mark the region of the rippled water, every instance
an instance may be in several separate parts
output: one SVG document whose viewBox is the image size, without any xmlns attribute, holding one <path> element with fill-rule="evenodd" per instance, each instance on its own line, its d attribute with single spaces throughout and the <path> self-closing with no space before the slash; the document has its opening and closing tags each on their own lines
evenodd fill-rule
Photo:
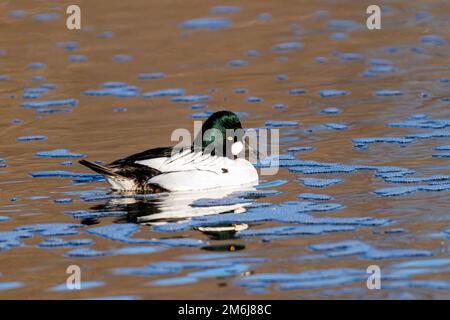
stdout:
<svg viewBox="0 0 450 320">
<path fill-rule="evenodd" d="M 449 298 L 450 236 L 448 195 L 450 190 L 449 31 L 450 7 L 446 1 L 402 1 L 383 6 L 382 30 L 372 31 L 365 29 L 366 5 L 350 1 L 282 1 L 248 1 L 219 7 L 216 1 L 134 1 L 130 4 L 120 1 L 81 1 L 83 31 L 68 31 L 65 27 L 65 4 L 49 1 L 6 2 L 0 5 L 1 46 L 0 55 L 0 298 L 197 298 Z M 102 178 L 78 164 L 80 157 L 106 162 L 149 148 L 174 144 L 169 139 L 173 128 L 193 129 L 193 119 L 202 119 L 221 108 L 238 112 L 245 128 L 280 127 L 280 171 L 274 176 L 262 176 L 261 184 L 254 189 L 152 195 L 112 194 Z M 65 285 L 69 264 L 82 267 L 82 290 L 68 291 Z M 367 269 L 371 264 L 380 266 L 382 274 L 381 290 L 366 289 Z"/>
</svg>

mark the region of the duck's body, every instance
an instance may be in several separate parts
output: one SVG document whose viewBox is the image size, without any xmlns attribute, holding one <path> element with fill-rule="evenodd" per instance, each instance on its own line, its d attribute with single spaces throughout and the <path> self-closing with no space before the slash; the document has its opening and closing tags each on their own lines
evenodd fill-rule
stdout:
<svg viewBox="0 0 450 320">
<path fill-rule="evenodd" d="M 239 145 L 238 152 L 234 151 L 231 157 L 215 155 L 214 151 L 207 152 L 206 147 L 218 141 L 213 139 L 203 144 L 203 148 L 196 150 L 192 146 L 176 149 L 172 147 L 152 149 L 117 160 L 106 166 L 102 166 L 86 160 L 81 160 L 80 163 L 103 175 L 114 190 L 127 191 L 141 191 L 152 192 L 202 190 L 238 186 L 249 186 L 258 184 L 258 175 L 256 170 L 250 162 L 242 158 L 237 158 L 236 154 L 242 150 L 242 141 L 233 142 L 232 149 Z M 202 129 L 202 133 L 211 127 L 222 129 L 240 129 L 241 125 L 236 115 L 227 111 L 221 111 L 214 114 L 206 121 Z M 220 148 L 225 148 L 225 141 L 220 141 Z"/>
</svg>

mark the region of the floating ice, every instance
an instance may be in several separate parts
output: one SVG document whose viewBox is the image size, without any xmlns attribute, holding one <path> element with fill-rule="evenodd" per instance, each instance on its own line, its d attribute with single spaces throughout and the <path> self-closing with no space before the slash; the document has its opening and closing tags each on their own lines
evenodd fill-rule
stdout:
<svg viewBox="0 0 450 320">
<path fill-rule="evenodd" d="M 203 109 L 208 107 L 208 104 L 204 103 L 201 103 L 197 104 L 191 105 L 191 109 L 195 110 L 199 109 Z"/>
<path fill-rule="evenodd" d="M 44 81 L 45 79 L 45 77 L 41 75 L 36 75 L 32 77 L 32 81 L 38 82 L 40 81 Z"/>
<path fill-rule="evenodd" d="M 305 193 L 303 193 L 299 195 L 298 198 L 304 200 L 317 200 L 321 201 L 334 200 L 334 199 L 332 196 L 321 194 Z"/>
<path fill-rule="evenodd" d="M 257 198 L 268 197 L 277 196 L 281 194 L 283 194 L 282 193 L 276 190 L 253 190 L 255 191 L 250 191 L 234 192 L 230 195 L 233 197 L 233 196 L 241 198 Z M 245 199 L 240 199 L 243 201 L 247 202 L 251 202 L 253 201 L 248 201 Z"/>
<path fill-rule="evenodd" d="M 178 247 L 197 247 L 202 246 L 206 243 L 200 240 L 185 238 L 176 238 L 154 239 L 132 238 L 131 237 L 133 234 L 139 231 L 139 226 L 135 224 L 126 223 L 124 224 L 115 224 L 97 227 L 88 229 L 87 232 L 95 235 L 115 241 L 133 244 L 154 244 Z"/>
<path fill-rule="evenodd" d="M 109 39 L 114 37 L 114 33 L 110 31 L 103 31 L 105 32 L 101 32 L 98 36 L 98 38 L 105 39 Z"/>
<path fill-rule="evenodd" d="M 166 286 L 183 285 L 195 283 L 199 280 L 196 277 L 186 276 L 185 277 L 181 277 L 167 278 L 156 280 L 149 283 L 150 285 L 161 286 Z"/>
<path fill-rule="evenodd" d="M 247 89 L 243 88 L 237 88 L 236 90 L 235 88 L 235 93 L 238 94 L 242 94 L 247 93 Z"/>
<path fill-rule="evenodd" d="M 358 61 L 363 59 L 363 55 L 359 53 L 334 53 L 334 55 L 338 58 L 343 61 Z"/>
<path fill-rule="evenodd" d="M 36 63 L 32 63 L 28 64 L 27 68 L 30 69 L 41 69 L 45 67 L 46 66 L 45 63 L 35 62 Z"/>
<path fill-rule="evenodd" d="M 380 196 L 385 197 L 400 196 L 409 194 L 417 192 L 429 192 L 450 191 L 450 183 L 442 183 L 444 184 L 422 185 L 408 186 L 394 187 L 390 187 L 378 189 L 373 192 Z"/>
<path fill-rule="evenodd" d="M 296 50 L 303 48 L 303 45 L 299 42 L 285 42 L 287 43 L 282 43 L 275 45 L 272 47 L 272 51 L 278 52 L 282 52 Z"/>
<path fill-rule="evenodd" d="M 374 92 L 374 96 L 388 97 L 393 96 L 400 96 L 404 95 L 404 92 L 399 90 L 390 90 L 386 89 L 384 90 L 379 90 Z"/>
<path fill-rule="evenodd" d="M 387 259 L 409 257 L 432 256 L 431 252 L 427 250 L 405 249 L 377 249 L 363 242 L 355 240 L 350 241 L 344 241 L 331 243 L 329 242 L 310 246 L 310 249 L 317 251 L 327 251 L 326 256 L 331 257 L 336 257 L 358 255 L 362 258 L 372 260 Z"/>
<path fill-rule="evenodd" d="M 24 102 L 20 104 L 21 107 L 30 108 L 40 108 L 49 107 L 70 106 L 75 106 L 78 104 L 78 100 L 74 99 L 62 99 L 60 100 L 54 100 L 40 101 L 28 102 Z"/>
<path fill-rule="evenodd" d="M 49 238 L 38 244 L 38 247 L 45 248 L 52 248 L 71 247 L 75 247 L 87 245 L 90 245 L 94 243 L 94 241 L 90 239 L 77 239 L 65 240 L 61 238 Z"/>
<path fill-rule="evenodd" d="M 280 121 L 270 120 L 265 122 L 265 125 L 270 128 L 281 127 L 294 127 L 299 126 L 299 123 L 295 121 Z"/>
<path fill-rule="evenodd" d="M 81 158 L 86 156 L 83 154 L 75 153 L 71 153 L 69 150 L 65 149 L 54 149 L 56 150 L 36 152 L 36 157 L 47 158 Z"/>
<path fill-rule="evenodd" d="M 199 101 L 210 100 L 211 97 L 207 95 L 199 94 L 198 95 L 180 96 L 173 97 L 171 101 L 173 102 L 190 103 L 196 102 Z"/>
<path fill-rule="evenodd" d="M 65 49 L 68 51 L 72 51 L 78 48 L 79 46 L 80 45 L 76 42 L 74 41 L 70 41 L 68 42 L 59 42 L 55 43 L 54 47 L 57 48 Z"/>
<path fill-rule="evenodd" d="M 232 20 L 227 18 L 201 18 L 197 19 L 194 19 L 183 22 L 180 26 L 181 28 L 186 29 L 211 29 L 215 30 L 216 29 L 227 28 L 231 26 L 232 24 Z"/>
<path fill-rule="evenodd" d="M 279 81 L 285 81 L 289 79 L 289 77 L 287 75 L 283 74 L 279 74 L 277 75 L 276 75 L 275 79 Z"/>
<path fill-rule="evenodd" d="M 287 92 L 291 95 L 297 95 L 304 94 L 306 92 L 305 89 L 299 88 L 295 88 L 297 89 L 291 89 Z"/>
<path fill-rule="evenodd" d="M 393 64 L 392 60 L 385 59 L 371 58 L 373 59 L 369 59 L 368 62 L 369 65 L 382 66 L 391 65 Z"/>
<path fill-rule="evenodd" d="M 333 179 L 329 179 L 309 178 L 298 178 L 302 183 L 303 181 L 304 186 L 309 187 L 317 187 L 321 188 L 330 186 L 331 185 L 338 184 L 343 182 L 343 180 L 338 178 Z"/>
<path fill-rule="evenodd" d="M 36 110 L 35 108 L 35 113 L 40 114 L 45 114 L 62 113 L 67 113 L 72 112 L 72 109 L 66 108 L 60 108 L 56 109 L 52 108 L 37 108 Z"/>
<path fill-rule="evenodd" d="M 16 139 L 16 140 L 21 142 L 30 141 L 41 141 L 46 140 L 49 138 L 45 136 L 22 136 L 17 138 Z"/>
<path fill-rule="evenodd" d="M 22 10 L 13 10 L 9 12 L 8 11 L 8 16 L 12 18 L 21 18 L 26 16 L 27 14 L 27 12 Z"/>
<path fill-rule="evenodd" d="M 185 93 L 184 89 L 179 88 L 175 88 L 173 89 L 163 89 L 145 93 L 143 94 L 144 98 L 164 97 L 174 97 L 183 96 Z"/>
<path fill-rule="evenodd" d="M 14 289 L 20 288 L 24 286 L 25 285 L 21 282 L 0 282 L 0 291 L 2 291 Z M 1 246 L 0 248 L 1 250 Z"/>
<path fill-rule="evenodd" d="M 69 215 L 76 219 L 100 218 L 103 217 L 111 217 L 126 216 L 128 212 L 124 211 L 96 211 L 92 212 L 83 210 L 79 211 L 68 211 L 64 213 L 68 215 Z"/>
<path fill-rule="evenodd" d="M 239 67 L 243 66 L 248 65 L 248 62 L 244 60 L 232 60 L 228 62 L 228 65 L 232 67 Z"/>
<path fill-rule="evenodd" d="M 251 200 L 245 199 L 237 197 L 233 197 L 229 196 L 231 197 L 226 197 L 218 199 L 208 199 L 206 198 L 202 199 L 198 199 L 191 203 L 190 206 L 195 207 L 206 207 L 225 206 L 229 206 L 237 204 L 251 203 L 253 201 Z"/>
<path fill-rule="evenodd" d="M 346 130 L 350 127 L 346 125 L 345 124 L 333 123 L 326 123 L 322 125 L 328 129 L 337 130 Z"/>
<path fill-rule="evenodd" d="M 235 13 L 239 13 L 240 11 L 240 7 L 236 6 L 216 6 L 209 8 L 208 12 L 215 14 L 224 14 Z"/>
<path fill-rule="evenodd" d="M 72 203 L 73 201 L 73 199 L 69 198 L 64 198 L 60 199 L 55 199 L 54 202 L 57 203 Z"/>
<path fill-rule="evenodd" d="M 246 102 L 251 103 L 259 103 L 263 101 L 263 99 L 258 97 L 247 97 L 245 100 Z"/>
<path fill-rule="evenodd" d="M 192 114 L 191 117 L 191 118 L 196 119 L 205 119 L 210 117 L 213 113 L 214 112 L 206 111 L 205 112 L 201 112 Z"/>
<path fill-rule="evenodd" d="M 262 14 L 258 14 L 256 18 L 258 19 L 256 20 L 264 21 L 268 21 L 272 19 L 272 15 L 269 13 L 260 13 Z"/>
<path fill-rule="evenodd" d="M 344 96 L 348 95 L 349 93 L 348 91 L 342 90 L 328 89 L 330 90 L 322 90 L 318 92 L 318 95 L 325 98 L 331 97 Z"/>
<path fill-rule="evenodd" d="M 283 185 L 287 183 L 289 181 L 285 180 L 276 180 L 269 182 L 258 185 L 257 188 L 264 188 L 275 187 Z"/>
<path fill-rule="evenodd" d="M 54 170 L 56 171 L 47 171 L 33 172 L 29 173 L 31 177 L 38 178 L 56 177 L 71 178 L 78 178 L 85 179 L 93 181 L 102 181 L 104 180 L 102 175 L 98 174 L 82 173 L 77 173 L 66 171 L 58 170 Z"/>
<path fill-rule="evenodd" d="M 124 54 L 117 54 L 119 55 L 114 55 L 112 58 L 112 60 L 119 62 L 127 62 L 132 61 L 133 58 L 131 56 Z"/>
<path fill-rule="evenodd" d="M 311 151 L 315 150 L 315 148 L 311 146 L 301 146 L 297 147 L 291 147 L 287 149 L 287 152 L 294 153 L 304 152 Z"/>
<path fill-rule="evenodd" d="M 234 283 L 239 286 L 250 287 L 265 287 L 272 284 L 277 284 L 279 290 L 320 289 L 318 288 L 341 286 L 357 282 L 365 283 L 367 276 L 364 270 L 358 269 L 342 268 L 340 269 L 327 269 L 306 271 L 299 273 L 265 273 L 255 274 L 240 278 L 240 279 Z"/>
<path fill-rule="evenodd" d="M 81 281 L 80 284 L 80 288 L 76 290 L 86 290 L 94 288 L 101 287 L 105 285 L 105 283 L 101 281 Z M 55 292 L 59 292 L 70 291 L 73 289 L 70 289 L 66 283 L 65 283 L 58 285 L 49 289 L 48 291 Z"/>
<path fill-rule="evenodd" d="M 426 128 L 439 129 L 444 128 L 450 126 L 450 119 L 415 119 L 413 120 L 407 120 L 390 123 L 388 123 L 388 126 L 395 127 L 401 127 L 422 128 Z"/>
<path fill-rule="evenodd" d="M 20 232 L 37 233 L 43 236 L 62 236 L 77 235 L 80 233 L 76 229 L 83 227 L 84 226 L 79 224 L 61 223 L 48 223 L 46 224 L 35 224 L 18 227 L 14 230 Z"/>
<path fill-rule="evenodd" d="M 421 42 L 425 44 L 430 44 L 439 46 L 444 45 L 448 44 L 447 43 L 443 38 L 437 35 L 425 35 L 421 37 Z"/>
<path fill-rule="evenodd" d="M 315 225 L 311 226 L 294 226 L 274 227 L 259 229 L 249 229 L 242 231 L 237 235 L 240 237 L 253 236 L 283 236 L 306 235 L 317 235 L 332 232 L 354 231 L 356 229 L 351 226 L 343 226 L 321 225 Z"/>
<path fill-rule="evenodd" d="M 82 93 L 89 96 L 106 96 L 127 97 L 134 97 L 139 95 L 139 89 L 135 86 L 131 86 L 125 83 L 119 82 L 106 82 L 102 84 L 102 89 L 91 90 L 87 90 Z"/>
<path fill-rule="evenodd" d="M 56 20 L 60 18 L 60 14 L 56 13 L 44 13 L 42 14 L 38 14 L 33 16 L 33 20 L 37 22 L 44 22 L 49 21 Z"/>
<path fill-rule="evenodd" d="M 356 29 L 360 27 L 360 24 L 354 21 L 350 20 L 330 20 L 327 25 L 328 25 L 328 28 L 335 29 L 345 29 L 349 30 Z"/>
<path fill-rule="evenodd" d="M 330 35 L 330 39 L 333 40 L 340 41 L 347 40 L 349 38 L 348 34 L 344 33 L 333 33 Z"/>
<path fill-rule="evenodd" d="M 254 57 L 252 58 L 260 56 L 260 53 L 258 51 L 254 50 L 248 50 L 245 52 L 246 56 L 250 57 Z"/>
<path fill-rule="evenodd" d="M 450 145 L 444 145 L 442 146 L 438 146 L 434 147 L 435 150 L 440 151 L 450 151 Z"/>
<path fill-rule="evenodd" d="M 373 66 L 367 69 L 363 74 L 363 76 L 367 77 L 374 76 L 379 74 L 388 73 L 394 73 L 399 71 L 399 69 L 393 66 L 388 66 L 390 65 L 384 66 L 386 65 L 381 65 L 379 66 Z"/>
<path fill-rule="evenodd" d="M 138 75 L 138 79 L 140 80 L 155 79 L 161 79 L 165 78 L 165 74 L 163 73 L 142 73 Z"/>
<path fill-rule="evenodd" d="M 358 138 L 352 139 L 353 144 L 355 148 L 363 149 L 367 148 L 368 143 L 369 144 L 380 143 L 395 143 L 401 145 L 406 145 L 411 143 L 415 140 L 411 138 L 401 137 L 371 137 L 369 138 Z"/>
<path fill-rule="evenodd" d="M 87 56 L 83 55 L 70 55 L 72 56 L 68 56 L 70 57 L 68 58 L 70 62 L 82 62 L 87 61 Z"/>
<path fill-rule="evenodd" d="M 326 108 L 321 110 L 320 113 L 323 114 L 338 114 L 342 112 L 339 108 L 331 107 L 330 108 Z"/>
</svg>

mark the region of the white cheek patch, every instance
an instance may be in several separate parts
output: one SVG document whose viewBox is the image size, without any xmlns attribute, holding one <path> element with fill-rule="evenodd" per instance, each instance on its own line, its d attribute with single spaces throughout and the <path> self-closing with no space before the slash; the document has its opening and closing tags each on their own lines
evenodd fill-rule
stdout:
<svg viewBox="0 0 450 320">
<path fill-rule="evenodd" d="M 236 156 L 238 154 L 243 150 L 244 146 L 242 142 L 235 142 L 237 143 L 233 143 L 232 147 L 231 145 L 231 150 L 232 154 Z"/>
</svg>

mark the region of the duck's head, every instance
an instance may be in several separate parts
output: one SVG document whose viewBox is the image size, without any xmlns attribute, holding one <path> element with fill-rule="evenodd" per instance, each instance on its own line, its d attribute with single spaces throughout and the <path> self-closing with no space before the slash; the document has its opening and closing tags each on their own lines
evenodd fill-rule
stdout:
<svg viewBox="0 0 450 320">
<path fill-rule="evenodd" d="M 244 131 L 243 131 L 241 123 L 238 116 L 234 113 L 230 111 L 219 111 L 212 114 L 204 123 L 202 127 L 202 135 L 203 139 L 201 141 L 202 148 L 205 153 L 210 153 L 216 155 L 227 156 L 233 158 L 242 151 L 244 147 L 243 142 Z"/>
</svg>

